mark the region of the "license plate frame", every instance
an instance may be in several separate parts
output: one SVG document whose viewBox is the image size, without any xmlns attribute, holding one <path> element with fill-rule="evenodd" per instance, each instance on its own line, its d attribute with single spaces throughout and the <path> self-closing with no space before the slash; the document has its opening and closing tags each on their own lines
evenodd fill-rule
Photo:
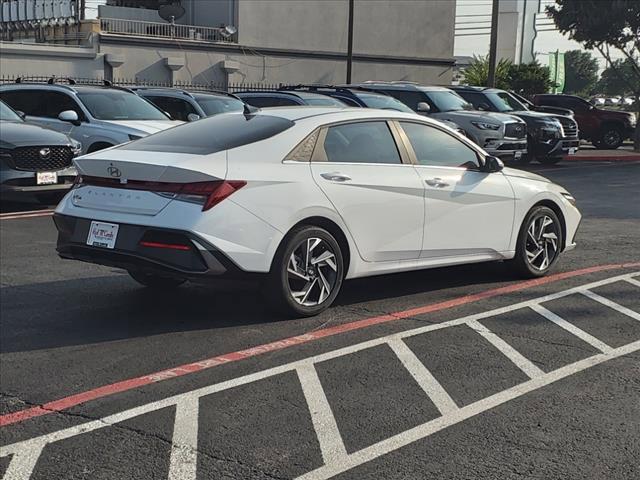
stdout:
<svg viewBox="0 0 640 480">
<path fill-rule="evenodd" d="M 108 249 L 114 249 L 117 239 L 119 228 L 119 224 L 116 224 L 98 221 L 92 221 L 88 232 L 86 244 L 90 246 Z"/>
<path fill-rule="evenodd" d="M 58 180 L 58 176 L 57 172 L 36 172 L 36 185 L 52 185 L 57 184 Z"/>
</svg>

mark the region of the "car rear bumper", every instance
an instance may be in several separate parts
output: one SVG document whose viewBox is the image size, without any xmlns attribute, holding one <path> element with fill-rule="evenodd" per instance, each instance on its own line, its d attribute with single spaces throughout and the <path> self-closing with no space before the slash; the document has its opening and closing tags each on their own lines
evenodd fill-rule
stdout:
<svg viewBox="0 0 640 480">
<path fill-rule="evenodd" d="M 249 279 L 260 275 L 244 271 L 225 255 L 205 240 L 190 232 L 146 226 L 119 223 L 117 239 L 114 249 L 90 246 L 86 244 L 92 220 L 55 213 L 53 219 L 58 231 L 57 252 L 61 258 L 70 259 L 124 269 L 195 281 L 205 282 L 212 279 L 225 278 Z M 188 247 L 187 251 L 168 248 L 160 248 L 141 245 L 141 241 L 157 244 L 180 244 Z"/>
</svg>

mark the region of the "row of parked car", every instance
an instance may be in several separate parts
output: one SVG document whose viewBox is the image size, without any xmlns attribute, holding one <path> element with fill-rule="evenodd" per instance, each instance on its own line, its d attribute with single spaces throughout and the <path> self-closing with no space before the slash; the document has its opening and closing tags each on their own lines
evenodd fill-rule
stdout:
<svg viewBox="0 0 640 480">
<path fill-rule="evenodd" d="M 601 148 L 617 148 L 633 131 L 636 119 L 632 114 L 599 109 L 578 97 L 559 95 L 538 95 L 530 102 L 514 93 L 492 88 L 461 86 L 451 87 L 425 86 L 408 82 L 367 82 L 351 85 L 307 85 L 287 86 L 275 91 L 249 91 L 232 94 L 220 91 L 191 91 L 174 88 L 144 87 L 118 87 L 107 82 L 97 85 L 77 84 L 72 79 L 63 84 L 52 80 L 47 83 L 29 83 L 21 81 L 0 86 L 1 109 L 0 184 L 3 194 L 34 194 L 46 201 L 70 187 L 75 176 L 72 164 L 73 157 L 144 137 L 179 124 L 222 113 L 247 112 L 250 107 L 263 108 L 298 105 L 373 108 L 412 112 L 434 118 L 469 138 L 489 153 L 508 162 L 523 164 L 534 159 L 542 163 L 554 163 L 578 150 L 580 137 L 589 139 Z"/>
</svg>

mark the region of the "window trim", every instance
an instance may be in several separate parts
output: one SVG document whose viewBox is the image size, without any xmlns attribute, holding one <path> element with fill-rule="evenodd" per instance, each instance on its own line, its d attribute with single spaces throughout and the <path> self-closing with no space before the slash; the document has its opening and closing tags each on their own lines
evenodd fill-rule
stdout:
<svg viewBox="0 0 640 480">
<path fill-rule="evenodd" d="M 384 118 L 367 118 L 365 119 L 352 119 L 329 123 L 322 126 L 311 158 L 311 163 L 326 163 L 334 165 L 358 165 L 381 166 L 412 166 L 414 165 L 408 152 L 395 125 L 393 125 L 394 119 Z M 324 146 L 325 139 L 329 128 L 342 125 L 360 123 L 370 123 L 372 122 L 385 122 L 389 130 L 392 138 L 395 143 L 400 159 L 400 163 L 378 163 L 356 162 L 329 162 Z"/>
<path fill-rule="evenodd" d="M 403 141 L 413 164 L 417 167 L 441 168 L 454 169 L 460 171 L 467 171 L 482 172 L 486 162 L 486 156 L 479 148 L 479 147 L 466 138 L 461 137 L 459 138 L 437 125 L 429 123 L 417 121 L 413 119 L 396 119 L 397 126 L 396 127 L 401 133 Z M 479 166 L 476 168 L 469 168 L 457 166 L 435 165 L 427 165 L 419 163 L 417 156 L 408 136 L 401 123 L 411 123 L 433 128 L 442 132 L 469 147 L 476 155 Z"/>
</svg>

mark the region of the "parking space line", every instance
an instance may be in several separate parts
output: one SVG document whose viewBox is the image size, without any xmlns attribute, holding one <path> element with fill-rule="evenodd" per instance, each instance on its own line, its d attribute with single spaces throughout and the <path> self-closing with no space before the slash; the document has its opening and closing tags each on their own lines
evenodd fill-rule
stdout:
<svg viewBox="0 0 640 480">
<path fill-rule="evenodd" d="M 176 403 L 176 408 L 172 442 L 168 480 L 196 480 L 198 443 L 198 426 L 199 398 L 195 397 L 188 397 Z"/>
<path fill-rule="evenodd" d="M 94 400 L 155 383 L 182 376 L 267 353 L 284 349 L 352 331 L 404 319 L 423 314 L 431 313 L 468 304 L 482 300 L 539 286 L 566 279 L 604 271 L 640 267 L 640 262 L 631 263 L 611 264 L 594 266 L 572 271 L 558 273 L 535 279 L 517 283 L 415 308 L 360 320 L 322 329 L 260 345 L 244 350 L 232 352 L 149 374 L 120 381 L 66 397 L 51 401 L 40 406 L 32 407 L 6 414 L 0 416 L 0 427 L 18 423 L 32 418 L 52 414 Z M 629 275 L 620 275 L 617 279 L 625 280 Z M 605 284 L 597 283 L 593 287 Z"/>
<path fill-rule="evenodd" d="M 29 479 L 36 464 L 46 443 L 47 442 L 31 442 L 28 447 L 19 452 L 15 453 L 3 477 L 3 480 L 27 480 Z"/>
<path fill-rule="evenodd" d="M 630 309 L 608 299 L 589 290 L 584 290 L 579 293 L 585 296 L 608 307 L 613 309 L 619 312 L 636 320 L 640 321 L 640 314 Z"/>
<path fill-rule="evenodd" d="M 8 471 L 18 471 L 21 463 L 27 463 L 19 459 L 36 447 L 40 448 L 44 445 L 110 426 L 138 416 L 178 404 L 186 400 L 195 401 L 202 397 L 291 371 L 297 371 L 305 394 L 312 404 L 309 408 L 315 418 L 314 425 L 320 433 L 323 457 L 329 459 L 329 463 L 314 472 L 324 472 L 336 468 L 347 468 L 362 455 L 372 455 L 368 448 L 345 456 L 340 445 L 339 432 L 334 418 L 327 400 L 314 368 L 314 364 L 387 343 L 391 340 L 410 337 L 424 333 L 463 324 L 485 328 L 475 321 L 528 307 L 532 308 L 577 336 L 600 348 L 604 353 L 536 377 L 524 383 L 470 405 L 451 411 L 446 415 L 419 427 L 417 439 L 431 434 L 435 424 L 436 431 L 463 420 L 534 389 L 548 384 L 611 358 L 640 350 L 640 340 L 614 350 L 538 304 L 626 279 L 639 273 L 635 272 L 605 279 L 529 300 L 437 324 L 433 324 L 378 338 L 250 374 L 169 397 L 85 423 L 49 433 L 31 439 L 0 447 L 0 458 L 14 454 Z M 373 449 L 374 458 L 405 444 L 413 441 L 416 428 L 375 445 L 384 445 L 379 449 Z M 321 475 L 307 478 L 329 478 Z M 188 415 L 183 411 L 182 418 Z M 20 479 L 29 478 L 23 475 Z"/>
<path fill-rule="evenodd" d="M 402 339 L 398 338 L 392 338 L 387 342 L 400 361 L 438 409 L 442 415 L 446 415 L 458 409 L 459 407 L 442 386 Z"/>
<path fill-rule="evenodd" d="M 324 463 L 331 463 L 339 460 L 347 455 L 345 446 L 332 410 L 322 386 L 313 363 L 307 362 L 295 368 L 310 412 L 313 425 L 316 433 Z"/>
<path fill-rule="evenodd" d="M 630 277 L 628 278 L 626 278 L 625 281 L 629 283 L 638 287 L 640 287 L 640 281 L 635 279 L 636 278 Z"/>
<path fill-rule="evenodd" d="M 582 340 L 600 351 L 604 353 L 612 351 L 613 349 L 605 343 L 581 329 L 542 306 L 538 304 L 534 304 L 529 307 L 534 311 Z"/>
<path fill-rule="evenodd" d="M 537 377 L 468 405 L 450 414 L 429 421 L 351 454 L 341 461 L 321 467 L 306 474 L 299 476 L 297 480 L 325 480 L 356 467 L 422 439 L 448 427 L 461 422 L 526 394 L 610 360 L 633 353 L 640 350 L 640 340 L 606 353 L 598 354 Z"/>
<path fill-rule="evenodd" d="M 544 374 L 544 372 L 538 367 L 516 350 L 504 340 L 492 332 L 486 327 L 476 320 L 471 320 L 466 323 L 483 337 L 504 355 L 530 378 L 534 378 Z"/>
</svg>

